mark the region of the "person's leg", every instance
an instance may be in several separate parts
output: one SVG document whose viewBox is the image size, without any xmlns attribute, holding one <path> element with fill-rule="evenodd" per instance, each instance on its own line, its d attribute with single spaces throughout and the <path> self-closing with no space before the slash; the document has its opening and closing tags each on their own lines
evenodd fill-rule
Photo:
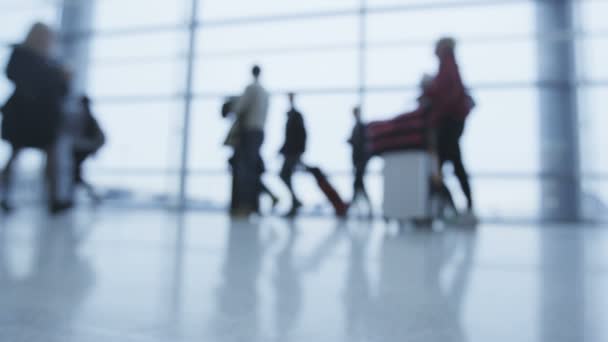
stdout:
<svg viewBox="0 0 608 342">
<path fill-rule="evenodd" d="M 263 181 L 261 181 L 260 186 L 260 195 L 264 194 L 268 195 L 271 199 L 272 203 L 272 209 L 274 210 L 278 204 L 279 203 L 279 199 L 266 185 Z"/>
<path fill-rule="evenodd" d="M 369 216 L 373 216 L 373 209 L 371 201 L 365 185 L 365 178 L 368 164 L 368 160 L 367 160 L 361 164 L 358 169 L 359 176 L 358 174 L 357 178 L 359 179 L 359 192 L 368 207 L 369 212 Z"/>
<path fill-rule="evenodd" d="M 457 213 L 457 209 L 454 201 L 450 191 L 446 184 L 442 182 L 437 188 L 437 190 L 441 200 L 440 213 L 442 215 L 444 214 L 446 207 L 451 210 L 455 213 Z"/>
<path fill-rule="evenodd" d="M 232 157 L 230 157 L 228 161 L 231 173 L 231 194 L 230 209 L 230 213 L 235 213 L 239 206 L 239 202 L 238 197 L 240 194 L 237 187 L 238 186 L 237 181 L 237 163 L 236 163 L 238 155 L 237 148 L 239 147 L 235 147 L 234 152 Z"/>
<path fill-rule="evenodd" d="M 13 177 L 15 163 L 21 151 L 21 148 L 13 146 L 11 149 L 11 153 L 9 158 L 2 172 L 1 179 L 2 177 L 2 191 L 0 201 L 0 206 L 3 211 L 7 212 L 12 210 L 12 207 L 10 203 L 10 198 L 12 186 L 12 175 Z"/>
<path fill-rule="evenodd" d="M 463 163 L 460 147 L 460 138 L 464 129 L 464 123 L 455 121 L 447 121 L 439 128 L 438 139 L 438 151 L 441 167 L 448 161 L 452 163 L 454 168 L 454 172 L 459 182 L 463 192 L 467 200 L 467 208 L 472 211 L 473 205 L 471 187 L 470 188 L 469 178 Z"/>
<path fill-rule="evenodd" d="M 361 194 L 363 186 L 363 181 L 364 173 L 363 173 L 359 164 L 356 163 L 352 166 L 354 166 L 354 174 L 353 193 L 353 197 L 351 201 L 351 203 L 355 203 Z"/>
<path fill-rule="evenodd" d="M 280 179 L 284 182 L 290 193 L 292 200 L 292 207 L 297 207 L 301 206 L 301 203 L 297 197 L 293 188 L 292 178 L 296 168 L 299 162 L 299 156 L 285 156 L 284 164 L 280 173 Z"/>
<path fill-rule="evenodd" d="M 94 187 L 88 182 L 84 179 L 83 172 L 83 168 L 84 162 L 88 159 L 91 154 L 86 152 L 75 152 L 73 156 L 73 170 L 74 184 L 82 186 L 86 190 L 88 195 L 90 199 L 97 203 L 101 201 L 100 197 L 97 194 Z"/>
<path fill-rule="evenodd" d="M 263 141 L 263 136 L 262 132 L 251 131 L 243 133 L 239 150 L 236 160 L 237 184 L 239 204 L 238 214 L 245 216 L 256 211 L 258 204 L 260 192 L 261 182 L 260 162 L 261 158 L 259 152 L 261 146 Z"/>
<path fill-rule="evenodd" d="M 464 130 L 465 123 L 462 121 L 454 121 L 450 123 L 451 133 L 451 146 L 453 146 L 451 153 L 451 160 L 453 164 L 455 174 L 459 182 L 463 192 L 467 200 L 467 209 L 472 212 L 473 204 L 472 193 L 468 174 L 464 165 L 460 145 L 460 140 Z"/>
<path fill-rule="evenodd" d="M 371 201 L 365 186 L 365 182 L 364 180 L 366 172 L 367 166 L 367 161 L 356 162 L 354 166 L 355 178 L 353 188 L 353 198 L 350 204 L 355 204 L 360 197 L 364 197 L 363 198 L 368 207 L 370 217 L 373 213 Z"/>
<path fill-rule="evenodd" d="M 68 137 L 60 137 L 45 149 L 46 155 L 46 179 L 48 191 L 48 201 L 49 209 L 53 214 L 57 214 L 69 209 L 73 206 L 74 185 L 74 177 L 72 173 L 74 169 L 73 150 L 71 142 Z"/>
<path fill-rule="evenodd" d="M 263 159 L 261 155 L 261 149 L 263 144 L 264 138 L 264 133 L 261 131 L 256 131 L 253 137 L 253 143 L 255 160 L 254 177 L 255 177 L 253 185 L 252 201 L 253 205 L 253 211 L 259 214 L 260 210 L 260 198 L 262 191 L 263 182 L 262 181 L 262 177 L 265 171 L 265 164 Z"/>
<path fill-rule="evenodd" d="M 469 180 L 469 177 L 462 160 L 461 150 L 460 149 L 459 142 L 455 142 L 456 146 L 452 160 L 453 165 L 455 174 L 459 182 L 465 196 L 467 200 L 467 209 L 471 211 L 473 208 L 473 204 L 472 193 Z"/>
</svg>

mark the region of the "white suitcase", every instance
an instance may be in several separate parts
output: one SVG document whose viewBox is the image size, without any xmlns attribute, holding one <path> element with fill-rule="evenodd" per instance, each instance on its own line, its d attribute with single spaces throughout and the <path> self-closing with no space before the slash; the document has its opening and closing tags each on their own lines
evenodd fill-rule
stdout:
<svg viewBox="0 0 608 342">
<path fill-rule="evenodd" d="M 384 206 L 383 204 L 384 215 L 386 219 L 395 219 L 400 221 L 425 219 L 430 218 L 430 189 L 429 184 L 431 172 L 431 160 L 427 152 L 415 151 L 387 153 L 383 155 L 384 163 Z"/>
</svg>

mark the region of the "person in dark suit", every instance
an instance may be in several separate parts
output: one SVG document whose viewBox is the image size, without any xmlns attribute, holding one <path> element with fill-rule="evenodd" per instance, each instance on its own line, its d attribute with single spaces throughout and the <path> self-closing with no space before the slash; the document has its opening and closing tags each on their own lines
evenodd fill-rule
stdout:
<svg viewBox="0 0 608 342">
<path fill-rule="evenodd" d="M 293 175 L 301 161 L 302 156 L 306 151 L 307 134 L 302 114 L 295 108 L 295 93 L 288 93 L 290 108 L 287 113 L 288 118 L 285 133 L 285 142 L 279 153 L 284 156 L 284 163 L 280 175 L 281 178 L 289 190 L 292 198 L 292 206 L 287 215 L 291 217 L 295 216 L 302 205 L 295 193 L 293 188 L 292 179 Z"/>
<path fill-rule="evenodd" d="M 31 29 L 24 42 L 14 47 L 6 71 L 7 78 L 12 81 L 15 86 L 14 92 L 2 109 L 3 116 L 1 133 L 3 139 L 11 145 L 11 155 L 2 173 L 3 192 L 0 201 L 0 206 L 3 211 L 7 212 L 12 209 L 9 198 L 13 169 L 18 156 L 24 148 L 35 148 L 47 153 L 47 174 L 49 187 L 50 207 L 52 211 L 61 211 L 70 207 L 70 203 L 64 200 L 59 200 L 56 194 L 57 160 L 53 146 L 59 134 L 61 126 L 63 104 L 68 92 L 71 75 L 66 69 L 52 58 L 52 52 L 56 41 L 54 31 L 45 24 L 37 23 Z"/>
<path fill-rule="evenodd" d="M 360 197 L 364 197 L 363 198 L 369 208 L 369 216 L 372 217 L 372 204 L 365 186 L 364 180 L 368 163 L 371 158 L 368 147 L 368 139 L 366 130 L 366 126 L 363 122 L 361 116 L 361 111 L 360 107 L 355 107 L 353 110 L 353 114 L 355 121 L 351 136 L 348 142 L 352 147 L 352 160 L 355 178 L 353 186 L 353 198 L 351 204 L 355 204 Z"/>
<path fill-rule="evenodd" d="M 98 122 L 95 118 L 91 110 L 90 99 L 86 96 L 82 96 L 80 100 L 81 110 L 71 121 L 71 130 L 73 137 L 73 168 L 74 184 L 84 187 L 95 202 L 99 202 L 100 198 L 96 193 L 94 187 L 86 181 L 83 175 L 83 168 L 84 162 L 99 151 L 105 143 L 106 139 L 104 134 Z"/>
</svg>

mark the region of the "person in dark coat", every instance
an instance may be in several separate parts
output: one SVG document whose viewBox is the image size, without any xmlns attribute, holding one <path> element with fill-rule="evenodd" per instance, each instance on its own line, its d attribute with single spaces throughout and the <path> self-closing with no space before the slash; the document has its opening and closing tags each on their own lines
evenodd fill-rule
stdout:
<svg viewBox="0 0 608 342">
<path fill-rule="evenodd" d="M 4 211 L 11 211 L 9 195 L 13 170 L 17 157 L 24 148 L 34 148 L 39 149 L 47 153 L 47 171 L 51 209 L 59 211 L 70 206 L 70 203 L 59 201 L 55 195 L 56 189 L 56 161 L 53 145 L 59 135 L 62 117 L 62 107 L 68 92 L 70 73 L 51 57 L 55 42 L 55 34 L 51 28 L 38 22 L 33 26 L 24 42 L 14 47 L 6 71 L 7 78 L 15 84 L 15 89 L 8 101 L 2 108 L 3 117 L 1 130 L 2 138 L 11 145 L 12 150 L 11 155 L 2 173 L 3 190 L 0 205 Z"/>
<path fill-rule="evenodd" d="M 99 151 L 105 143 L 106 139 L 104 134 L 98 122 L 95 118 L 91 110 L 90 100 L 86 95 L 80 98 L 81 111 L 71 120 L 70 126 L 72 134 L 73 144 L 73 168 L 74 184 L 84 187 L 95 202 L 99 202 L 100 200 L 93 186 L 85 180 L 83 173 L 83 168 L 84 162 Z"/>
<path fill-rule="evenodd" d="M 353 186 L 353 195 L 352 204 L 356 203 L 359 198 L 362 197 L 366 203 L 369 209 L 369 216 L 372 216 L 372 204 L 365 186 L 364 179 L 368 163 L 371 158 L 368 147 L 368 140 L 366 126 L 362 120 L 360 107 L 355 107 L 353 110 L 353 114 L 355 121 L 355 125 L 348 143 L 352 146 L 352 158 L 355 180 Z"/>
<path fill-rule="evenodd" d="M 439 69 L 438 73 L 426 91 L 426 95 L 432 104 L 431 124 L 437 132 L 437 148 L 441 167 L 447 162 L 451 162 L 467 201 L 468 216 L 474 219 L 472 193 L 468 175 L 463 162 L 460 144 L 460 140 L 463 134 L 467 117 L 475 105 L 472 99 L 467 92 L 461 77 L 455 54 L 456 41 L 452 38 L 444 38 L 437 41 L 435 53 L 439 60 Z"/>
<path fill-rule="evenodd" d="M 288 96 L 290 108 L 287 114 L 288 118 L 285 133 L 285 142 L 279 153 L 284 156 L 284 163 L 280 173 L 280 177 L 289 190 L 292 198 L 292 206 L 287 215 L 291 217 L 295 216 L 302 205 L 295 193 L 293 188 L 292 179 L 293 175 L 301 161 L 302 156 L 306 151 L 307 134 L 302 114 L 295 108 L 295 94 L 291 92 Z"/>
</svg>

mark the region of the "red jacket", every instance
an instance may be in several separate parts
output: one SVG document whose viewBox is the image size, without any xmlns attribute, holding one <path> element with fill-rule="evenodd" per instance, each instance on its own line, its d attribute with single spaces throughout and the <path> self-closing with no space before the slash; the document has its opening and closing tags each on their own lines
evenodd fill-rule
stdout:
<svg viewBox="0 0 608 342">
<path fill-rule="evenodd" d="M 425 94 L 431 99 L 432 106 L 431 121 L 432 126 L 436 127 L 446 119 L 450 119 L 464 122 L 471 110 L 471 102 L 463 83 L 455 57 L 452 53 L 441 58 L 438 74 Z"/>
</svg>

